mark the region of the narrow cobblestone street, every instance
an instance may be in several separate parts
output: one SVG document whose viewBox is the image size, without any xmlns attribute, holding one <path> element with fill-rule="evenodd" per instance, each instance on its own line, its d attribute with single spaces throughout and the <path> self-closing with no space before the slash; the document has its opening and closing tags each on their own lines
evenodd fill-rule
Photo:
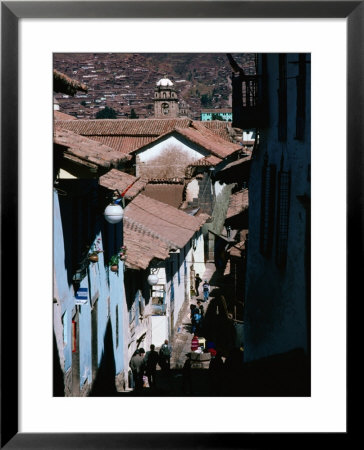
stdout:
<svg viewBox="0 0 364 450">
<path fill-rule="evenodd" d="M 192 375 L 189 381 L 189 386 L 186 386 L 183 373 L 183 367 L 187 358 L 187 354 L 191 351 L 191 342 L 193 335 L 191 331 L 190 304 L 196 304 L 198 300 L 202 300 L 203 297 L 201 293 L 199 297 L 193 297 L 191 303 L 186 303 L 181 310 L 178 321 L 176 325 L 176 330 L 172 344 L 172 353 L 169 371 L 163 371 L 157 366 L 156 386 L 153 390 L 148 387 L 144 388 L 141 392 L 132 391 L 115 394 L 119 395 L 146 396 L 206 396 L 211 395 L 210 383 L 208 370 L 204 369 L 193 369 Z M 215 272 L 215 264 L 212 262 L 207 262 L 205 271 L 202 278 L 210 283 L 210 292 L 214 292 L 218 287 L 216 281 L 218 278 L 214 276 Z M 206 313 L 212 299 L 211 295 L 206 302 L 202 302 Z"/>
<path fill-rule="evenodd" d="M 193 335 L 191 332 L 190 306 L 187 302 L 183 307 L 180 315 L 179 322 L 176 327 L 177 331 L 175 334 L 172 345 L 173 351 L 171 359 L 171 368 L 178 369 L 182 369 L 186 359 L 186 354 L 191 351 L 191 342 Z M 215 264 L 212 262 L 207 262 L 205 271 L 201 279 L 206 280 L 210 283 L 215 272 Z M 211 295 L 207 302 L 203 302 L 204 310 L 206 312 L 211 300 Z M 202 300 L 203 296 L 200 294 L 199 298 L 193 297 L 191 304 L 197 304 L 197 299 Z M 210 284 L 210 291 L 212 293 L 217 286 Z"/>
</svg>

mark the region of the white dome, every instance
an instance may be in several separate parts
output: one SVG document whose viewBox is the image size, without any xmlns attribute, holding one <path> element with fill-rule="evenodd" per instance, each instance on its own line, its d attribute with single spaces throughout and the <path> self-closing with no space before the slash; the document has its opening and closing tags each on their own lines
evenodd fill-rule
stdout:
<svg viewBox="0 0 364 450">
<path fill-rule="evenodd" d="M 173 86 L 173 83 L 167 78 L 163 78 L 161 79 L 157 82 L 157 86 Z"/>
</svg>

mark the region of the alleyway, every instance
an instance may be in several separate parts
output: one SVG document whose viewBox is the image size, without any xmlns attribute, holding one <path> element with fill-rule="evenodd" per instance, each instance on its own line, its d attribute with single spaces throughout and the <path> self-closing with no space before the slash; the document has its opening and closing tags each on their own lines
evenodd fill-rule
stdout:
<svg viewBox="0 0 364 450">
<path fill-rule="evenodd" d="M 191 369 L 189 374 L 184 373 L 183 367 L 191 348 L 191 342 L 193 335 L 191 331 L 190 304 L 186 303 L 182 308 L 172 344 L 171 369 L 167 371 L 157 370 L 156 386 L 153 390 L 147 387 L 140 392 L 132 391 L 116 395 L 149 396 L 215 396 L 224 393 L 229 395 L 228 390 L 223 388 L 224 380 L 220 380 L 220 387 L 216 390 L 216 379 L 212 379 L 209 369 Z M 202 302 L 205 312 L 205 316 L 200 336 L 215 343 L 228 354 L 234 346 L 235 340 L 235 335 L 232 321 L 228 319 L 219 300 L 222 278 L 215 269 L 215 263 L 208 262 L 202 277 L 203 281 L 208 279 L 210 286 L 210 295 L 208 301 Z M 203 295 L 200 288 L 200 297 L 193 297 L 191 304 L 196 304 L 198 300 L 203 300 Z"/>
<path fill-rule="evenodd" d="M 156 387 L 152 388 L 145 387 L 140 391 L 129 390 L 125 392 L 118 392 L 114 389 L 108 390 L 107 386 L 113 386 L 111 379 L 106 373 L 113 374 L 113 368 L 105 363 L 104 374 L 97 385 L 100 389 L 90 394 L 96 396 L 150 396 L 154 397 L 219 396 L 297 396 L 308 395 L 309 387 L 306 382 L 307 362 L 303 355 L 296 351 L 252 363 L 243 363 L 242 353 L 236 345 L 234 325 L 233 321 L 227 317 L 220 296 L 225 294 L 224 277 L 217 272 L 213 263 L 208 263 L 202 279 L 210 281 L 210 296 L 207 302 L 203 303 L 205 311 L 205 317 L 200 337 L 204 337 L 208 341 L 214 342 L 217 348 L 221 350 L 224 355 L 224 370 L 217 375 L 208 369 L 192 369 L 188 372 L 184 371 L 183 367 L 191 348 L 192 336 L 189 304 L 184 305 L 177 324 L 172 346 L 171 369 L 163 372 L 157 365 Z M 193 298 L 192 303 L 196 303 L 197 299 Z M 110 354 L 109 361 L 114 360 Z M 202 299 L 201 295 L 197 298 Z"/>
</svg>

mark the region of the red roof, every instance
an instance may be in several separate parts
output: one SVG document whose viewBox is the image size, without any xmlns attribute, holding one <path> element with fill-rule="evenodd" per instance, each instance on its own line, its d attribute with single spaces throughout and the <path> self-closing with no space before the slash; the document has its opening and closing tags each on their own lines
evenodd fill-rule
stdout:
<svg viewBox="0 0 364 450">
<path fill-rule="evenodd" d="M 161 182 L 159 183 L 148 183 L 145 189 L 144 194 L 149 197 L 164 203 L 166 203 L 177 208 L 182 204 L 183 200 L 184 184 L 182 183 L 175 183 Z"/>
<path fill-rule="evenodd" d="M 130 136 L 103 136 L 93 135 L 91 138 L 111 147 L 117 151 L 127 154 L 153 141 L 156 137 L 148 137 L 140 136 L 136 137 Z"/>
<path fill-rule="evenodd" d="M 176 131 L 181 134 L 192 142 L 202 147 L 210 152 L 214 155 L 220 158 L 224 158 L 231 155 L 236 152 L 242 150 L 240 145 L 231 143 L 221 138 L 217 135 L 211 131 L 204 127 L 205 129 L 201 127 L 190 127 L 185 129 L 177 128 L 176 127 Z"/>
<path fill-rule="evenodd" d="M 231 195 L 230 197 L 228 210 L 226 215 L 226 219 L 227 219 L 239 214 L 248 208 L 249 204 L 249 193 L 248 189 L 244 189 L 244 190 L 238 192 Z"/>
<path fill-rule="evenodd" d="M 157 137 L 151 142 L 156 142 L 169 136 L 170 135 L 177 133 L 188 139 L 190 141 L 198 145 L 204 149 L 210 152 L 214 155 L 222 159 L 238 151 L 241 151 L 241 146 L 230 142 L 220 137 L 213 132 L 197 122 L 193 122 L 192 126 L 184 128 L 177 127 L 173 130 L 169 131 L 163 135 Z M 131 152 L 132 153 L 143 151 L 144 146 Z"/>
<path fill-rule="evenodd" d="M 54 129 L 54 143 L 65 148 L 63 155 L 67 158 L 81 164 L 106 167 L 119 167 L 121 162 L 127 160 L 127 157 L 115 151 L 111 148 L 95 141 L 79 135 L 67 130 L 59 129 Z"/>
<path fill-rule="evenodd" d="M 220 125 L 213 122 L 199 122 L 186 118 L 177 118 L 175 119 L 108 119 L 86 120 L 55 120 L 55 127 L 66 129 L 78 134 L 89 137 L 113 148 L 115 150 L 127 154 L 145 146 L 159 138 L 168 134 L 175 130 L 184 135 L 192 141 L 205 148 L 217 156 L 224 157 L 241 148 L 231 142 L 226 124 Z"/>
<path fill-rule="evenodd" d="M 142 269 L 146 269 L 154 258 L 163 260 L 169 257 L 169 247 L 167 243 L 163 241 L 160 237 L 152 233 L 144 227 L 128 217 L 124 215 L 123 224 L 123 241 L 127 248 L 127 258 L 126 263 L 127 267 Z"/>
<path fill-rule="evenodd" d="M 202 124 L 207 128 L 211 130 L 216 134 L 229 142 L 235 142 L 234 139 L 233 135 L 235 135 L 235 133 L 232 128 L 230 122 L 216 120 L 212 120 L 210 121 L 201 121 Z"/>
<path fill-rule="evenodd" d="M 208 155 L 208 156 L 201 158 L 194 162 L 189 164 L 189 166 L 193 167 L 198 166 L 215 166 L 222 162 L 222 159 L 213 155 Z"/>
<path fill-rule="evenodd" d="M 99 178 L 99 184 L 102 186 L 114 191 L 114 190 L 118 190 L 122 195 L 124 192 L 124 198 L 128 200 L 132 199 L 142 191 L 144 190 L 146 185 L 146 181 L 116 169 L 112 169 L 104 175 Z"/>
<path fill-rule="evenodd" d="M 144 136 L 155 137 L 164 134 L 173 129 L 177 126 L 182 127 L 186 127 L 190 125 L 192 119 L 182 118 L 177 118 L 175 119 L 106 119 L 84 120 L 79 120 L 64 124 L 61 122 L 56 124 L 56 126 L 66 127 L 73 132 L 87 136 L 130 136 L 137 137 Z"/>
<path fill-rule="evenodd" d="M 77 120 L 76 117 L 73 116 L 68 114 L 63 113 L 58 110 L 54 110 L 54 119 L 57 120 Z"/>
<path fill-rule="evenodd" d="M 169 205 L 148 197 L 142 194 L 140 194 L 129 203 L 125 209 L 125 217 L 152 233 L 168 244 L 171 249 L 183 248 L 186 244 L 193 236 L 196 231 L 199 230 L 209 217 L 205 214 L 195 217 Z"/>
</svg>

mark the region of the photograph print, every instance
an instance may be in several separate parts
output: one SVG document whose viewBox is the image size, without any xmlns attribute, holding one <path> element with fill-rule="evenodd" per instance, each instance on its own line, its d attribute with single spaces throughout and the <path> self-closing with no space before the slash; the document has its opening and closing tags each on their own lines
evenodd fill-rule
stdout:
<svg viewBox="0 0 364 450">
<path fill-rule="evenodd" d="M 311 217 L 311 55 L 305 53 L 53 53 L 53 397 L 309 397 L 311 393 L 311 285 L 310 281 Z"/>
</svg>

